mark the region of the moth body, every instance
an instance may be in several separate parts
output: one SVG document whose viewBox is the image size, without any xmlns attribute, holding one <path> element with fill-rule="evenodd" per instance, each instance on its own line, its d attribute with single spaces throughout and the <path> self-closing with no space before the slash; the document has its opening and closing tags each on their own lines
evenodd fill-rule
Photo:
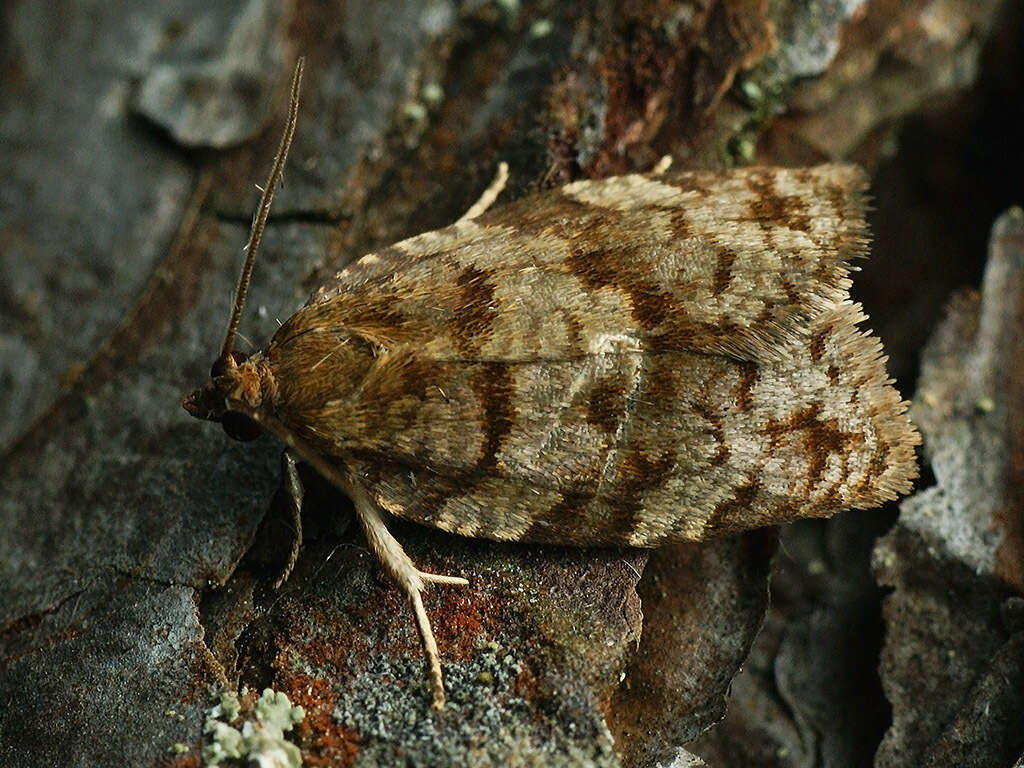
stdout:
<svg viewBox="0 0 1024 768">
<path fill-rule="evenodd" d="M 863 175 L 850 165 L 798 170 L 769 169 L 610 178 L 553 190 L 370 254 L 342 270 L 278 330 L 263 355 L 239 367 L 240 380 L 260 379 L 260 403 L 239 383 L 238 391 L 264 422 L 273 421 L 332 463 L 386 512 L 471 537 L 566 544 L 655 546 L 879 503 L 907 489 L 914 470 L 914 433 L 886 376 L 879 343 L 855 327 L 863 317 L 847 296 L 849 259 L 862 254 L 866 241 L 860 203 Z M 805 203 L 807 221 L 767 223 L 751 219 L 765 188 L 795 191 Z"/>
<path fill-rule="evenodd" d="M 385 513 L 470 537 L 563 544 L 657 546 L 878 504 L 908 490 L 917 470 L 913 450 L 919 439 L 886 372 L 880 342 L 857 326 L 865 317 L 848 296 L 850 261 L 867 253 L 862 172 L 851 165 L 828 165 L 805 169 L 749 168 L 730 171 L 638 174 L 572 184 L 489 210 L 503 183 L 501 178 L 459 222 L 376 251 L 344 268 L 280 327 L 264 351 L 246 359 L 231 350 L 232 330 L 207 385 L 186 398 L 185 408 L 198 417 L 220 421 L 231 436 L 250 437 L 258 426 L 274 431 L 293 455 L 285 473 L 300 496 L 294 460 L 305 461 L 351 496 L 373 551 L 412 602 L 431 667 L 435 705 L 443 704 L 440 663 L 420 596 L 424 581 L 466 582 L 419 572 L 387 531 Z M 235 328 L 251 267 L 252 243 L 230 330 Z"/>
</svg>

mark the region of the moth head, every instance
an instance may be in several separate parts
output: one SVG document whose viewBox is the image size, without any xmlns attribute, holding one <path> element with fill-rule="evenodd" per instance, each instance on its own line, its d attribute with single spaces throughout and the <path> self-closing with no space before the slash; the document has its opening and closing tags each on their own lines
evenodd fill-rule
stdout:
<svg viewBox="0 0 1024 768">
<path fill-rule="evenodd" d="M 259 364 L 249 361 L 241 352 L 232 352 L 229 357 L 219 357 L 211 367 L 210 380 L 206 385 L 193 391 L 183 400 L 183 407 L 193 417 L 220 423 L 226 434 L 233 439 L 243 441 L 255 439 L 262 433 L 262 429 L 257 422 L 238 408 L 257 409 L 262 403 L 262 376 Z"/>
<path fill-rule="evenodd" d="M 273 380 L 260 354 L 250 359 L 233 348 L 246 298 L 254 263 L 275 191 L 282 178 L 285 162 L 295 130 L 304 60 L 300 56 L 292 80 L 287 123 L 255 216 L 246 248 L 246 257 L 238 285 L 233 309 L 221 353 L 212 365 L 209 383 L 186 396 L 183 402 L 184 409 L 196 418 L 218 422 L 229 436 L 237 440 L 250 440 L 258 437 L 262 430 L 258 423 L 248 414 L 256 414 L 262 406 L 266 382 L 272 388 Z"/>
</svg>

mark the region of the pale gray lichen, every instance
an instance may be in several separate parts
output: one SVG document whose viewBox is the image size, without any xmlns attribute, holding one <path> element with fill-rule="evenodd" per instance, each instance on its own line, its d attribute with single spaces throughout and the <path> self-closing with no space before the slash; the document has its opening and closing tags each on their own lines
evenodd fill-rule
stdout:
<svg viewBox="0 0 1024 768">
<path fill-rule="evenodd" d="M 444 92 L 442 86 L 435 82 L 430 82 L 425 85 L 421 92 L 421 97 L 425 103 L 431 106 L 436 106 L 442 102 L 444 98 Z"/>
<path fill-rule="evenodd" d="M 283 731 L 291 731 L 294 725 L 301 722 L 305 716 L 304 709 L 300 706 L 292 706 L 286 694 L 282 692 L 276 692 L 269 688 L 265 689 L 254 710 L 258 720 L 266 726 L 272 725 Z"/>
<path fill-rule="evenodd" d="M 531 37 L 539 39 L 548 36 L 553 31 L 554 27 L 553 22 L 549 19 L 543 18 L 535 21 L 530 28 L 530 33 Z"/>
<path fill-rule="evenodd" d="M 285 739 L 285 734 L 305 718 L 302 706 L 292 706 L 286 694 L 268 689 L 264 690 L 253 710 L 238 729 L 229 724 L 240 715 L 241 706 L 236 695 L 230 692 L 222 694 L 220 703 L 211 709 L 205 730 L 212 735 L 212 742 L 203 749 L 205 768 L 217 768 L 226 761 L 238 761 L 264 768 L 299 768 L 302 764 L 299 748 Z"/>
<path fill-rule="evenodd" d="M 209 716 L 216 719 L 221 719 L 225 722 L 229 723 L 235 720 L 239 715 L 241 708 L 237 695 L 231 691 L 225 691 L 221 695 L 219 704 L 212 709 Z"/>
<path fill-rule="evenodd" d="M 413 122 L 423 122 L 428 116 L 428 111 L 425 105 L 417 101 L 413 101 L 406 104 L 404 108 L 404 114 L 405 118 Z"/>
<path fill-rule="evenodd" d="M 213 741 L 202 750 L 206 768 L 216 768 L 224 761 L 230 759 L 241 759 L 243 747 L 241 732 L 227 724 L 213 719 L 208 719 L 205 728 L 206 732 L 212 734 Z"/>
</svg>

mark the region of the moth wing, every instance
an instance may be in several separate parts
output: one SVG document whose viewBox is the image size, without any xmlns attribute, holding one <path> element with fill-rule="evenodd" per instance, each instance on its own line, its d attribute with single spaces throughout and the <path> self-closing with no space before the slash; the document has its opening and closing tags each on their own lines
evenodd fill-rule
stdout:
<svg viewBox="0 0 1024 768">
<path fill-rule="evenodd" d="M 339 449 L 381 506 L 399 516 L 461 534 L 487 538 L 579 544 L 626 544 L 649 547 L 667 540 L 689 540 L 811 516 L 825 516 L 849 507 L 870 507 L 907 491 L 916 470 L 913 447 L 918 442 L 898 395 L 886 379 L 877 340 L 856 330 L 858 308 L 845 302 L 814 323 L 814 343 L 786 348 L 784 361 L 756 364 L 723 356 L 670 351 L 581 357 L 564 361 L 438 363 L 407 347 L 382 356 L 355 398 L 333 404 L 312 421 L 318 433 L 348 436 Z"/>
<path fill-rule="evenodd" d="M 377 354 L 353 390 L 345 365 L 319 378 L 323 391 L 303 392 L 304 409 L 290 415 L 290 427 L 316 437 L 326 453 L 348 460 L 379 503 L 397 515 L 468 535 L 581 544 L 622 543 L 645 546 L 874 505 L 907 490 L 916 470 L 912 450 L 918 439 L 886 374 L 879 343 L 855 327 L 863 318 L 847 297 L 849 260 L 865 250 L 861 173 L 846 165 L 798 171 L 753 169 L 723 174 L 689 173 L 666 177 L 631 176 L 573 184 L 371 254 L 341 272 L 274 337 L 278 358 L 332 366 L 331 350 L 302 351 L 315 338 L 357 339 Z"/>
<path fill-rule="evenodd" d="M 421 235 L 368 255 L 343 270 L 310 301 L 388 347 L 413 342 L 436 359 L 559 359 L 631 348 L 723 354 L 754 361 L 778 359 L 778 348 L 807 337 L 810 319 L 847 296 L 849 259 L 865 254 L 868 240 L 863 216 L 865 177 L 855 166 L 826 165 L 810 169 L 743 169 L 725 173 L 689 172 L 657 177 L 633 175 L 578 182 L 494 209 L 477 218 Z"/>
</svg>

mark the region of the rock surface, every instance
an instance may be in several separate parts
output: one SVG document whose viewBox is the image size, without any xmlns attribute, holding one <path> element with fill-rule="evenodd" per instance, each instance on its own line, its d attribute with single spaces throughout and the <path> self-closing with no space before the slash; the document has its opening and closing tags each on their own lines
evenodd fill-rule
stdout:
<svg viewBox="0 0 1024 768">
<path fill-rule="evenodd" d="M 446 665 L 452 708 L 438 715 L 428 709 L 417 639 L 406 606 L 376 571 L 342 496 L 307 475 L 306 544 L 289 583 L 272 590 L 288 531 L 274 503 L 279 449 L 269 438 L 240 445 L 180 410 L 181 394 L 204 380 L 223 331 L 253 207 L 277 139 L 288 67 L 298 51 L 308 57 L 302 112 L 284 186 L 275 202 L 241 331 L 258 345 L 329 274 L 361 252 L 452 221 L 475 199 L 502 158 L 513 166 L 509 197 L 538 186 L 650 167 L 667 152 L 682 166 L 817 160 L 849 151 L 870 162 L 882 154 L 874 135 L 933 94 L 964 86 L 972 74 L 942 78 L 949 62 L 970 62 L 990 23 L 993 4 L 947 2 L 931 27 L 909 23 L 932 5 L 917 3 L 894 23 L 884 2 L 814 3 L 815 14 L 751 0 L 636 5 L 404 2 L 324 4 L 237 0 L 227 3 L 12 4 L 0 13 L 0 269 L 0 486 L 0 762 L 6 765 L 199 765 L 205 719 L 220 690 L 275 687 L 306 710 L 292 734 L 308 765 L 471 765 L 702 765 L 683 747 L 721 717 L 731 684 L 731 715 L 716 731 L 727 743 L 736 723 L 765 725 L 753 746 L 803 745 L 802 763 L 878 745 L 860 719 L 842 720 L 830 690 L 863 694 L 853 674 L 832 664 L 831 646 L 861 663 L 866 653 L 853 640 L 878 606 L 865 567 L 879 517 L 860 514 L 784 532 L 782 589 L 760 639 L 776 531 L 649 553 L 498 546 L 395 524 L 395 533 L 423 567 L 470 577 L 469 589 L 433 589 L 426 597 Z M 900 59 L 903 101 L 868 102 L 898 47 L 887 34 L 897 28 L 934 41 L 943 56 Z M 757 764 L 708 738 L 701 756 L 715 767 Z M 836 125 L 853 108 L 863 123 L 840 147 L 814 119 Z M 1005 652 L 984 657 L 994 687 Z"/>
<path fill-rule="evenodd" d="M 1024 483 L 1024 213 L 1016 207 L 1001 217 L 993 227 L 989 258 L 980 294 L 968 291 L 957 296 L 923 355 L 921 378 L 913 410 L 937 482 L 902 502 L 898 525 L 875 548 L 874 565 L 880 583 L 894 590 L 885 600 L 887 634 L 881 662 L 883 684 L 893 707 L 893 722 L 876 756 L 878 766 L 1009 766 L 1024 750 L 1020 721 L 1024 706 Z"/>
</svg>

